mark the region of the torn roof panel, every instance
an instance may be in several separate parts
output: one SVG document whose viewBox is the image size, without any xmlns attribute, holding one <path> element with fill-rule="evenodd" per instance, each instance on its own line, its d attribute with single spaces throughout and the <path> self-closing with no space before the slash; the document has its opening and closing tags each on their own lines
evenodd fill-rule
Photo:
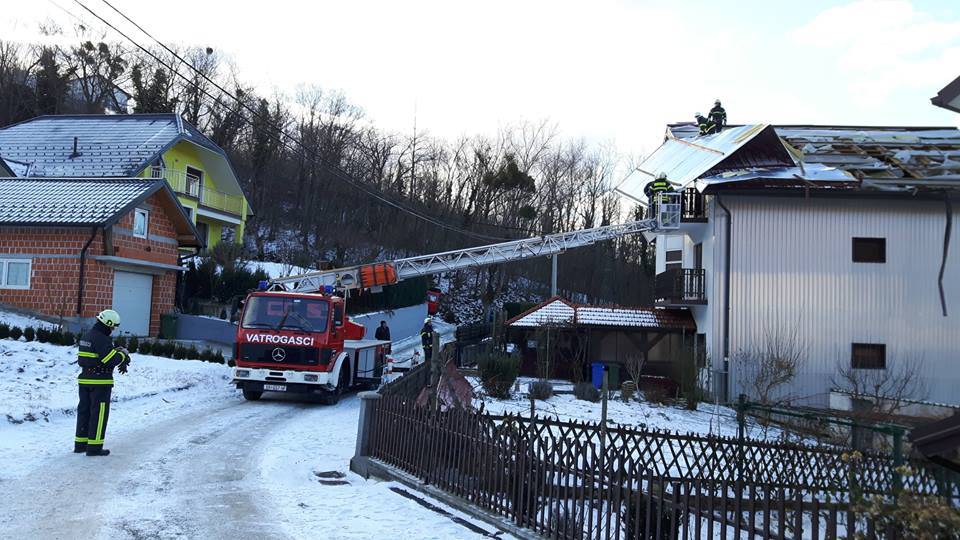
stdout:
<svg viewBox="0 0 960 540">
<path fill-rule="evenodd" d="M 936 179 L 939 185 L 960 188 L 956 178 L 960 173 L 960 130 L 952 127 L 842 126 L 784 125 L 772 127 L 776 133 L 801 161 L 805 172 L 813 171 L 813 175 L 803 175 L 805 180 L 830 182 L 834 180 L 823 176 L 825 169 L 817 170 L 814 165 L 840 169 L 858 180 L 892 180 L 896 184 L 919 186 L 930 186 L 930 182 L 919 182 L 925 179 Z M 668 125 L 668 136 L 697 141 L 697 127 L 690 122 Z M 745 179 L 756 179 L 762 172 L 772 179 L 784 178 L 778 173 L 759 168 Z M 730 182 L 735 175 L 726 174 L 724 178 Z M 789 176 L 797 171 L 783 171 Z"/>
<path fill-rule="evenodd" d="M 725 170 L 733 170 L 751 167 L 777 167 L 792 166 L 795 162 L 770 125 L 758 124 L 733 127 L 714 135 L 698 136 L 692 139 L 668 136 L 667 140 L 640 164 L 637 170 L 619 185 L 618 190 L 635 199 L 640 199 L 645 185 L 663 172 L 674 185 L 685 186 L 698 178 Z"/>
</svg>

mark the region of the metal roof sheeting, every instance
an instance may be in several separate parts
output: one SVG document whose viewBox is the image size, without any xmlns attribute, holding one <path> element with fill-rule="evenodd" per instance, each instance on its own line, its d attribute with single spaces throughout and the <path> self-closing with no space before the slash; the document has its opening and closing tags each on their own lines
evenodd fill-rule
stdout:
<svg viewBox="0 0 960 540">
<path fill-rule="evenodd" d="M 573 324 L 583 326 L 614 327 L 621 328 L 628 327 L 694 331 L 696 327 L 691 315 L 686 310 L 666 309 L 609 307 L 600 306 L 574 305 L 561 298 L 553 298 L 508 321 L 509 326 L 518 327 L 537 327 L 549 324 Z"/>
<path fill-rule="evenodd" d="M 33 177 L 127 177 L 136 175 L 168 147 L 180 140 L 188 140 L 224 156 L 223 151 L 194 127 L 173 113 L 160 114 L 106 115 L 74 115 L 42 116 L 0 129 L 0 154 L 15 174 Z M 28 165 L 28 171 L 24 169 L 13 161 Z M 74 137 L 77 141 L 77 155 L 74 154 Z"/>
<path fill-rule="evenodd" d="M 133 203 L 162 187 L 162 180 L 136 178 L 111 180 L 65 179 L 50 180 L 6 178 L 0 180 L 0 225 L 104 225 Z"/>
<path fill-rule="evenodd" d="M 690 138 L 676 137 L 668 131 L 668 139 L 640 164 L 637 171 L 631 174 L 617 189 L 635 199 L 640 199 L 645 185 L 663 172 L 674 185 L 684 186 L 708 173 L 722 170 L 749 167 L 789 166 L 794 164 L 788 152 L 777 139 L 774 130 L 765 123 L 728 128 L 717 134 Z M 744 153 L 731 162 L 727 161 L 742 149 Z M 746 148 L 752 141 L 756 141 L 754 149 Z"/>
</svg>

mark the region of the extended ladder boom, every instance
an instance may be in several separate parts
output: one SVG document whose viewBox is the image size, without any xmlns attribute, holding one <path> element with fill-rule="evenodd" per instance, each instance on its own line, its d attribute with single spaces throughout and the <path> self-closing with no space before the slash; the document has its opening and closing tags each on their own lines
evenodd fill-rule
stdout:
<svg viewBox="0 0 960 540">
<path fill-rule="evenodd" d="M 524 239 L 396 260 L 391 262 L 370 264 L 324 271 L 319 271 L 271 280 L 273 285 L 279 285 L 298 292 L 315 292 L 330 286 L 340 289 L 352 289 L 376 287 L 395 283 L 409 278 L 463 269 L 490 265 L 558 254 L 570 249 L 589 245 L 602 241 L 658 229 L 658 219 L 648 219 L 569 232 L 559 233 Z"/>
</svg>

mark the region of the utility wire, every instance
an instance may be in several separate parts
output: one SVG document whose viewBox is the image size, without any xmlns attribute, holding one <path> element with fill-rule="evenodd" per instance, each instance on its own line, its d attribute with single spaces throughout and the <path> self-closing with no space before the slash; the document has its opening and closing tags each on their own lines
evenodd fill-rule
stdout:
<svg viewBox="0 0 960 540">
<path fill-rule="evenodd" d="M 494 236 L 473 232 L 450 225 L 409 208 L 380 194 L 359 182 L 338 166 L 328 164 L 311 157 L 302 141 L 281 130 L 278 136 L 268 133 L 273 140 L 288 150 L 297 153 L 284 139 L 284 137 L 294 142 L 299 148 L 299 153 L 309 161 L 331 172 L 333 176 L 354 188 L 388 205 L 441 228 L 479 239 L 499 241 L 510 240 L 510 238 Z M 258 113 L 237 96 L 228 91 L 195 67 L 106 0 L 101 0 L 105 4 L 182 63 L 224 94 L 228 96 L 257 119 L 262 119 Z M 226 107 L 226 104 L 169 64 L 94 11 L 80 0 L 74 0 L 74 2 L 174 74 L 193 86 L 202 93 L 219 104 Z M 241 115 L 241 121 L 252 126 L 251 121 Z"/>
</svg>

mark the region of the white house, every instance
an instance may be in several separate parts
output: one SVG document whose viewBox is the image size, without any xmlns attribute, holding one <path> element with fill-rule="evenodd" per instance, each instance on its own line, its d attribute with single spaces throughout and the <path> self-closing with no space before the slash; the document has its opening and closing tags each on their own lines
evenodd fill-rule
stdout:
<svg viewBox="0 0 960 540">
<path fill-rule="evenodd" d="M 776 397 L 789 397 L 793 403 L 817 406 L 849 406 L 850 399 L 841 392 L 839 373 L 887 375 L 895 379 L 911 366 L 922 386 L 907 397 L 921 401 L 960 405 L 960 185 L 960 132 L 955 128 L 927 128 L 747 125 L 728 128 L 716 135 L 697 137 L 695 125 L 669 125 L 665 142 L 620 189 L 640 199 L 643 184 L 662 172 L 682 190 L 682 219 L 675 233 L 656 236 L 657 304 L 689 309 L 706 344 L 711 388 L 722 400 L 733 399 L 741 392 L 758 398 L 751 382 L 758 378 L 754 350 L 793 348 L 799 358 L 797 377 L 776 390 Z"/>
</svg>

